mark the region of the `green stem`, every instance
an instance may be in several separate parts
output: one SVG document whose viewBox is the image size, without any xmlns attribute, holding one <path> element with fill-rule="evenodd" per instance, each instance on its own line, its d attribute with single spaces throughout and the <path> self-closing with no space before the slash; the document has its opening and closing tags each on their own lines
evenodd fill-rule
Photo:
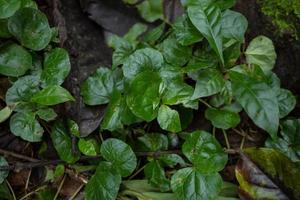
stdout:
<svg viewBox="0 0 300 200">
<path fill-rule="evenodd" d="M 207 102 L 200 98 L 199 101 L 209 108 L 212 108 L 212 106 L 207 103 Z"/>
<path fill-rule="evenodd" d="M 230 145 L 226 131 L 223 129 L 222 130 L 225 140 L 227 148 L 228 149 L 230 149 Z"/>
</svg>

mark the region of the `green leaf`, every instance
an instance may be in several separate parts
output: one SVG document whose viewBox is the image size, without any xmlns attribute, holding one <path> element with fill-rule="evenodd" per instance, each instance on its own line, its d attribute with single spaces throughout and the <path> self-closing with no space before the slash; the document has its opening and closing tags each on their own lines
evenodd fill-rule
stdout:
<svg viewBox="0 0 300 200">
<path fill-rule="evenodd" d="M 215 138 L 210 134 L 204 131 L 196 131 L 191 133 L 186 140 L 182 147 L 183 154 L 192 162 L 199 172 L 204 173 L 212 173 L 217 172 L 223 169 L 227 162 L 228 157 L 223 150 L 221 146 Z"/>
<path fill-rule="evenodd" d="M 182 131 L 181 130 L 181 124 L 179 114 L 176 110 L 174 110 L 169 107 L 165 105 L 161 105 L 158 112 L 157 120 L 161 128 L 163 129 L 174 133 Z"/>
<path fill-rule="evenodd" d="M 21 0 L 21 8 L 29 7 L 30 8 L 38 9 L 37 3 L 33 0 Z"/>
<path fill-rule="evenodd" d="M 79 160 L 80 155 L 78 154 L 73 154 L 72 149 L 72 141 L 70 136 L 68 135 L 67 130 L 62 122 L 58 121 L 53 125 L 52 131 L 50 135 L 52 140 L 52 142 L 60 158 L 66 162 L 70 164 L 74 163 Z"/>
<path fill-rule="evenodd" d="M 163 4 L 162 0 L 152 0 L 150 1 L 144 1 L 140 4 L 137 7 L 139 11 L 141 16 L 147 21 L 149 22 L 153 22 L 159 19 L 163 19 Z"/>
<path fill-rule="evenodd" d="M 197 78 L 197 80 L 194 93 L 192 97 L 192 99 L 196 99 L 213 95 L 219 93 L 222 89 L 225 83 L 224 79 L 222 75 L 218 70 L 214 69 L 206 69 L 208 70 L 201 71 Z"/>
<path fill-rule="evenodd" d="M 247 62 L 249 64 L 254 64 L 259 66 L 262 68 L 264 72 L 268 72 L 272 70 L 275 64 L 277 56 L 275 50 L 273 43 L 270 39 L 264 36 L 259 36 L 257 37 L 251 41 L 245 53 Z"/>
<path fill-rule="evenodd" d="M 225 10 L 231 8 L 236 4 L 236 0 L 215 0 L 215 3 L 220 9 Z"/>
<path fill-rule="evenodd" d="M 13 198 L 12 193 L 11 195 L 8 185 L 7 187 L 7 183 L 3 183 L 1 184 L 0 185 L 0 194 L 1 198 L 3 198 L 5 200 L 13 200 Z"/>
<path fill-rule="evenodd" d="M 284 89 L 279 89 L 277 96 L 278 99 L 279 109 L 280 118 L 284 118 L 285 117 L 295 108 L 296 104 L 296 99 L 294 95 L 293 95 L 291 91 Z"/>
<path fill-rule="evenodd" d="M 277 150 L 281 152 L 291 159 L 292 161 L 297 162 L 295 161 L 300 161 L 300 119 L 290 119 L 292 120 L 287 120 L 282 123 L 281 126 L 281 130 L 280 135 L 283 137 L 276 140 L 272 140 L 270 137 L 266 142 L 266 147 L 272 148 Z"/>
<path fill-rule="evenodd" d="M 157 40 L 161 38 L 164 32 L 166 26 L 165 23 L 162 23 L 162 24 L 158 26 L 147 32 L 144 36 L 143 41 L 148 43 L 150 44 L 154 44 Z"/>
<path fill-rule="evenodd" d="M 177 40 L 181 45 L 188 46 L 201 41 L 203 40 L 203 36 L 202 35 L 195 27 L 191 22 L 187 15 L 184 15 L 178 19 L 175 23 L 173 27 L 175 35 Z"/>
<path fill-rule="evenodd" d="M 6 94 L 6 103 L 9 105 L 11 105 L 22 102 L 29 102 L 32 96 L 38 92 L 39 92 L 39 81 L 38 77 L 34 76 L 25 76 L 20 78 L 13 84 L 14 85 L 10 88 L 9 88 Z"/>
<path fill-rule="evenodd" d="M 177 39 L 173 36 L 171 36 L 166 39 L 160 44 L 159 43 L 158 47 L 162 53 L 167 63 L 177 66 L 182 66 L 186 64 L 190 59 L 192 55 L 192 48 L 191 48 L 187 46 L 183 46 L 177 42 Z"/>
<path fill-rule="evenodd" d="M 223 51 L 222 38 L 222 14 L 219 8 L 211 4 L 212 5 L 196 5 L 188 7 L 188 13 L 189 17 L 193 24 L 201 33 L 208 41 L 210 45 L 215 52 L 218 56 L 220 61 L 224 65 Z"/>
<path fill-rule="evenodd" d="M 61 164 L 60 164 L 56 166 L 55 169 L 54 174 L 54 178 L 58 178 L 64 175 L 65 171 L 65 166 Z"/>
<path fill-rule="evenodd" d="M 147 26 L 141 23 L 137 23 L 133 25 L 123 38 L 131 43 L 135 43 L 139 36 L 141 36 L 145 31 L 146 33 L 147 27 Z"/>
<path fill-rule="evenodd" d="M 12 113 L 14 111 L 8 106 L 6 106 L 6 107 L 0 110 L 0 123 L 1 123 L 8 119 Z"/>
<path fill-rule="evenodd" d="M 116 67 L 124 63 L 130 55 L 134 52 L 134 48 L 132 44 L 129 42 L 125 41 L 118 45 L 118 46 L 113 53 L 112 59 L 113 63 L 113 67 Z"/>
<path fill-rule="evenodd" d="M 169 190 L 170 188 L 170 181 L 166 178 L 164 169 L 161 166 L 158 160 L 154 160 L 146 164 L 144 171 L 145 175 L 151 185 L 160 189 L 160 191 L 164 192 Z"/>
<path fill-rule="evenodd" d="M 299 181 L 300 177 L 299 164 L 294 163 L 281 153 L 273 149 L 263 148 L 249 148 L 244 150 L 244 154 L 242 154 L 236 168 L 236 175 L 237 179 L 240 184 L 240 195 L 243 199 L 245 197 L 253 199 L 300 199 L 300 186 Z"/>
<path fill-rule="evenodd" d="M 51 108 L 41 108 L 43 109 L 39 109 L 36 113 L 39 117 L 40 118 L 48 122 L 54 120 L 57 116 L 57 115 L 53 109 Z"/>
<path fill-rule="evenodd" d="M 221 176 L 217 173 L 203 174 L 191 168 L 185 168 L 179 170 L 172 176 L 171 185 L 173 191 L 176 195 L 178 200 L 198 200 L 200 199 L 211 200 L 215 200 L 221 190 L 223 182 Z"/>
<path fill-rule="evenodd" d="M 102 156 L 108 161 L 112 163 L 113 167 L 124 177 L 126 177 L 130 175 L 135 169 L 137 165 L 137 160 L 135 155 L 130 146 L 123 142 L 123 141 L 116 139 L 107 139 L 102 143 L 100 151 Z"/>
<path fill-rule="evenodd" d="M 74 121 L 70 119 L 68 119 L 67 124 L 68 124 L 68 128 L 71 134 L 79 138 L 80 138 L 80 133 L 78 124 Z"/>
<path fill-rule="evenodd" d="M 44 67 L 43 71 L 41 75 L 42 85 L 44 88 L 53 85 L 61 85 L 64 81 L 65 79 L 68 75 L 71 69 L 71 64 L 69 58 L 68 52 L 64 49 L 60 48 L 55 48 L 48 53 L 46 54 L 43 65 Z"/>
<path fill-rule="evenodd" d="M 132 82 L 128 90 L 126 100 L 128 106 L 133 113 L 137 116 L 149 122 L 156 118 L 157 114 L 158 107 L 160 102 L 160 95 L 159 91 L 161 80 L 158 74 L 154 72 L 146 71 L 137 75 Z"/>
<path fill-rule="evenodd" d="M 132 79 L 137 76 L 137 74 L 146 70 L 151 71 L 158 71 L 161 67 L 164 62 L 164 60 L 162 54 L 158 51 L 151 48 L 143 48 L 145 49 L 140 49 L 136 51 L 132 54 L 129 57 L 125 62 L 122 68 L 123 68 L 123 72 L 125 77 L 129 79 Z"/>
<path fill-rule="evenodd" d="M 112 72 L 111 70 L 107 68 L 102 67 L 98 69 L 94 75 L 90 77 L 85 81 L 81 87 L 81 94 L 83 97 L 85 103 L 89 105 L 99 105 L 108 103 L 109 101 L 114 88 L 114 81 L 113 77 Z"/>
<path fill-rule="evenodd" d="M 11 34 L 24 46 L 30 49 L 37 51 L 44 49 L 48 45 L 50 41 L 52 36 L 52 32 L 48 23 L 47 16 L 40 11 L 36 9 L 30 8 L 22 8 L 15 13 L 8 21 L 8 27 Z"/>
<path fill-rule="evenodd" d="M 240 122 L 241 120 L 239 114 L 237 114 L 237 113 L 225 110 L 220 110 L 213 108 L 209 108 L 205 111 L 205 115 L 206 119 L 210 120 L 213 126 L 217 128 L 224 129 L 228 129 L 236 127 Z"/>
<path fill-rule="evenodd" d="M 86 200 L 94 200 L 98 199 L 109 200 L 115 200 L 117 196 L 122 179 L 121 178 L 120 174 L 115 171 L 112 164 L 107 162 L 100 162 L 100 163 L 97 168 L 95 173 L 89 181 L 85 187 L 85 192 L 84 190 Z"/>
<path fill-rule="evenodd" d="M 141 149 L 145 151 L 152 151 L 167 150 L 168 148 L 168 140 L 167 136 L 163 135 L 164 134 L 152 133 L 148 133 L 143 136 L 139 137 L 138 138 L 138 142 L 142 143 L 141 144 Z"/>
<path fill-rule="evenodd" d="M 78 147 L 80 151 L 80 152 L 87 156 L 96 156 L 98 153 L 99 146 L 96 140 L 94 139 L 88 139 L 80 138 L 78 143 Z"/>
<path fill-rule="evenodd" d="M 158 159 L 165 165 L 169 167 L 170 167 L 174 168 L 178 163 L 181 166 L 185 166 L 186 163 L 185 162 L 182 157 L 176 154 L 163 154 L 165 155 L 161 155 Z"/>
<path fill-rule="evenodd" d="M 0 47 L 0 74 L 7 76 L 18 77 L 24 75 L 29 68 L 31 68 L 32 64 L 32 58 L 29 52 L 21 46 L 13 43 L 11 44 L 4 45 Z"/>
<path fill-rule="evenodd" d="M 13 16 L 16 11 L 20 8 L 21 4 L 21 0 L 8 0 L 10 1 L 4 0 L 0 0 L 0 19 L 8 18 L 9 17 Z"/>
<path fill-rule="evenodd" d="M 0 184 L 2 184 L 7 177 L 9 173 L 9 171 L 7 170 L 0 170 Z M 9 166 L 5 158 L 1 156 L 0 157 L 0 167 L 7 167 Z"/>
<path fill-rule="evenodd" d="M 39 123 L 35 118 L 35 114 L 31 112 L 26 112 L 28 113 L 17 113 L 12 116 L 10 120 L 10 129 L 13 134 L 20 137 L 25 140 L 31 142 L 38 142 L 42 140 L 43 133 L 44 131 L 40 124 Z"/>
<path fill-rule="evenodd" d="M 11 36 L 11 35 L 8 29 L 8 20 L 6 19 L 0 19 L 0 38 L 10 38 Z"/>
<path fill-rule="evenodd" d="M 237 12 L 229 10 L 227 10 L 223 13 L 222 14 L 222 36 L 227 39 L 235 39 L 236 41 L 243 42 L 244 40 L 244 36 L 248 26 L 248 22 L 246 18 L 241 14 Z"/>
<path fill-rule="evenodd" d="M 75 100 L 69 92 L 65 89 L 60 86 L 56 85 L 52 86 L 50 86 L 38 92 L 31 98 L 31 102 L 37 103 L 43 105 L 50 106 L 62 103 L 69 101 L 73 101 Z"/>
<path fill-rule="evenodd" d="M 236 99 L 241 105 L 247 113 L 249 117 L 250 117 L 257 126 L 265 130 L 270 134 L 272 138 L 276 138 L 279 122 L 279 108 L 277 98 L 275 93 L 268 85 L 264 83 L 251 78 L 243 74 L 237 72 L 231 71 L 230 74 L 230 78 L 232 82 L 232 87 L 233 93 Z"/>
</svg>

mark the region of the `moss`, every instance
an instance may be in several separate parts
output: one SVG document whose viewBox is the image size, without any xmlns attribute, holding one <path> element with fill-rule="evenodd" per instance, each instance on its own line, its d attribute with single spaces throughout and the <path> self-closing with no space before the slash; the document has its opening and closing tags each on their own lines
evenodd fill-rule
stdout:
<svg viewBox="0 0 300 200">
<path fill-rule="evenodd" d="M 287 33 L 293 35 L 296 39 L 300 39 L 300 1 L 298 0 L 257 0 L 260 5 L 261 5 L 261 9 L 262 11 L 265 15 L 270 17 L 274 25 L 277 26 L 279 34 L 285 34 Z"/>
</svg>

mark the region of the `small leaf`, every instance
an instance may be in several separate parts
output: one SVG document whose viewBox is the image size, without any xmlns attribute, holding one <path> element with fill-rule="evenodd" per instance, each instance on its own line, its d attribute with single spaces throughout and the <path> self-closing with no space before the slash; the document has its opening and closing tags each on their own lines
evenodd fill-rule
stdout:
<svg viewBox="0 0 300 200">
<path fill-rule="evenodd" d="M 145 31 L 146 33 L 147 27 L 147 26 L 143 24 L 139 23 L 137 23 L 133 25 L 123 38 L 131 43 L 137 42 L 136 41 L 140 35 L 141 36 Z"/>
<path fill-rule="evenodd" d="M 141 149 L 145 151 L 152 151 L 167 150 L 168 148 L 168 140 L 167 136 L 163 135 L 164 134 L 152 133 L 148 133 L 143 136 L 139 137 L 138 138 L 138 142 L 142 143 L 141 144 Z"/>
<path fill-rule="evenodd" d="M 135 155 L 130 146 L 123 142 L 123 141 L 116 139 L 107 139 L 102 143 L 100 151 L 102 156 L 108 161 L 112 163 L 113 167 L 124 177 L 126 177 L 130 175 L 135 169 L 137 165 L 137 160 Z"/>
<path fill-rule="evenodd" d="M 149 1 L 144 1 L 140 4 L 137 7 L 141 15 L 145 20 L 149 22 L 153 22 L 159 19 L 163 19 L 163 4 L 162 0 L 153 0 Z"/>
<path fill-rule="evenodd" d="M 32 58 L 29 52 L 21 46 L 20 46 L 16 44 L 9 44 L 1 46 L 0 51 L 0 74 L 7 76 L 18 77 L 24 75 L 29 68 L 31 68 L 32 64 Z"/>
<path fill-rule="evenodd" d="M 54 147 L 56 150 L 60 158 L 66 162 L 70 164 L 74 163 L 78 160 L 80 155 L 78 154 L 73 154 L 72 149 L 72 142 L 71 138 L 67 133 L 67 131 L 62 122 L 58 121 L 57 121 L 52 128 L 51 137 Z"/>
<path fill-rule="evenodd" d="M 277 57 L 273 43 L 270 39 L 264 36 L 259 36 L 257 37 L 251 41 L 245 53 L 247 62 L 249 64 L 255 64 L 259 66 L 264 70 L 262 71 L 268 72 L 272 70 L 275 64 L 276 59 Z"/>
<path fill-rule="evenodd" d="M 169 180 L 166 178 L 164 169 L 161 166 L 158 160 L 154 160 L 146 164 L 144 171 L 145 175 L 145 177 L 148 179 L 149 183 L 155 187 L 158 187 L 162 192 L 167 191 L 170 189 Z"/>
<path fill-rule="evenodd" d="M 198 98 L 210 96 L 218 93 L 221 91 L 225 83 L 224 79 L 222 75 L 218 70 L 214 69 L 206 69 L 208 70 L 201 71 L 200 75 L 197 78 L 197 82 L 195 88 L 194 95 L 193 93 L 192 99 L 196 99 Z"/>
<path fill-rule="evenodd" d="M 10 120 L 10 129 L 13 134 L 20 137 L 25 140 L 31 142 L 38 142 L 42 140 L 42 138 L 44 130 L 36 119 L 34 113 L 30 112 L 26 112 L 28 113 L 17 113 L 12 116 Z"/>
<path fill-rule="evenodd" d="M 145 71 L 137 75 L 132 82 L 128 90 L 126 100 L 128 106 L 133 113 L 137 116 L 149 122 L 156 118 L 159 104 L 160 102 L 160 95 L 159 91 L 161 80 L 158 74 L 154 72 Z"/>
<path fill-rule="evenodd" d="M 53 109 L 51 108 L 42 108 L 44 109 L 39 109 L 36 113 L 40 118 L 48 122 L 54 120 L 57 116 L 57 115 Z"/>
<path fill-rule="evenodd" d="M 264 148 L 249 148 L 244 150 L 244 154 L 241 154 L 241 158 L 238 162 L 236 169 L 236 176 L 240 185 L 240 196 L 241 198 L 245 197 L 253 199 L 300 199 L 300 188 L 299 181 L 300 175 L 299 166 L 291 161 L 281 153 L 276 151 L 272 149 Z"/>
<path fill-rule="evenodd" d="M 174 110 L 169 107 L 165 105 L 161 105 L 158 112 L 157 120 L 161 128 L 168 131 L 176 133 L 177 132 L 181 131 L 181 124 L 179 114 L 176 110 Z"/>
<path fill-rule="evenodd" d="M 48 45 L 50 41 L 52 36 L 52 32 L 48 23 L 48 20 L 45 14 L 38 10 L 33 8 L 22 8 L 15 13 L 8 21 L 8 27 L 11 34 L 24 46 L 30 49 L 37 51 L 44 49 Z"/>
<path fill-rule="evenodd" d="M 8 106 L 6 106 L 6 107 L 0 110 L 0 123 L 1 123 L 8 119 L 12 113 L 14 111 Z"/>
<path fill-rule="evenodd" d="M 222 188 L 222 184 L 223 182 L 221 176 L 217 173 L 203 174 L 197 171 L 192 168 L 185 168 L 179 170 L 172 176 L 171 185 L 173 191 L 176 195 L 178 200 L 197 200 L 201 199 L 210 200 L 215 200 Z"/>
<path fill-rule="evenodd" d="M 0 170 L 0 184 L 2 184 L 7 177 L 9 173 L 9 171 L 7 170 Z M 1 156 L 0 157 L 0 167 L 7 167 L 9 166 L 5 158 Z"/>
<path fill-rule="evenodd" d="M 275 93 L 268 85 L 263 82 L 258 81 L 238 72 L 230 71 L 230 78 L 232 82 L 232 88 L 234 96 L 244 109 L 256 125 L 265 130 L 270 134 L 272 138 L 276 138 L 279 122 L 279 108 L 277 98 Z"/>
<path fill-rule="evenodd" d="M 98 69 L 94 75 L 90 77 L 85 81 L 81 87 L 81 94 L 83 97 L 85 103 L 89 105 L 98 105 L 105 104 L 109 102 L 110 96 L 112 94 L 114 87 L 114 81 L 113 77 L 112 72 L 111 70 L 107 68 L 102 67 Z"/>
<path fill-rule="evenodd" d="M 8 186 L 7 187 L 7 183 L 3 183 L 1 184 L 0 185 L 0 194 L 1 198 L 3 198 L 5 200 L 13 200 L 13 197 Z"/>
<path fill-rule="evenodd" d="M 284 89 L 280 89 L 277 94 L 278 101 L 279 107 L 280 118 L 284 118 L 285 117 L 295 108 L 296 104 L 296 99 L 294 95 L 293 95 L 291 91 Z"/>
<path fill-rule="evenodd" d="M 82 153 L 87 156 L 96 156 L 98 153 L 98 149 L 99 149 L 97 141 L 93 139 L 88 139 L 80 138 L 78 144 L 78 148 L 80 151 Z"/>
<path fill-rule="evenodd" d="M 69 58 L 68 52 L 64 49 L 60 48 L 55 48 L 48 53 L 46 54 L 43 65 L 44 67 L 43 71 L 41 75 L 42 85 L 44 88 L 48 86 L 55 85 L 61 85 L 64 81 L 65 79 L 68 75 L 71 69 L 71 64 Z"/>
<path fill-rule="evenodd" d="M 205 111 L 205 115 L 206 119 L 210 120 L 212 123 L 214 127 L 222 129 L 228 129 L 236 127 L 240 122 L 241 120 L 239 114 L 226 110 L 220 110 L 213 108 L 209 108 Z"/>
<path fill-rule="evenodd" d="M 165 165 L 169 167 L 174 167 L 179 164 L 181 166 L 185 166 L 186 163 L 185 162 L 182 157 L 176 154 L 163 154 L 165 155 L 161 155 L 158 159 Z"/>
<path fill-rule="evenodd" d="M 187 138 L 182 147 L 183 154 L 192 162 L 199 172 L 204 173 L 210 173 L 217 172 L 223 169 L 227 162 L 228 157 L 223 150 L 221 146 L 215 138 L 210 134 L 204 131 L 196 131 L 191 133 Z"/>
<path fill-rule="evenodd" d="M 70 133 L 76 137 L 80 138 L 80 133 L 78 124 L 74 121 L 70 119 L 68 119 L 68 123 L 67 121 L 69 132 L 70 130 Z"/>
<path fill-rule="evenodd" d="M 0 19 L 0 38 L 10 38 L 12 36 L 9 31 L 8 28 L 8 20 L 6 19 Z"/>
<path fill-rule="evenodd" d="M 208 41 L 210 45 L 217 55 L 222 64 L 224 65 L 223 51 L 222 38 L 221 29 L 222 31 L 222 16 L 221 11 L 217 6 L 216 8 L 213 4 L 209 5 L 203 5 L 200 3 L 201 5 L 197 5 L 189 6 L 188 9 L 188 13 L 189 17 L 193 24 L 201 33 Z"/>
<path fill-rule="evenodd" d="M 100 163 L 97 168 L 95 173 L 86 185 L 84 193 L 85 193 L 85 199 L 90 200 L 102 199 L 105 200 L 115 200 L 117 196 L 122 179 L 121 178 L 120 174 L 115 171 L 112 164 L 107 162 L 100 162 Z"/>
<path fill-rule="evenodd" d="M 21 0 L 8 0 L 10 1 L 4 0 L 0 0 L 0 19 L 8 18 L 9 17 L 13 16 L 16 11 L 20 8 L 21 4 Z"/>
<path fill-rule="evenodd" d="M 60 86 L 56 85 L 52 86 L 50 86 L 38 92 L 31 98 L 31 102 L 37 103 L 43 105 L 50 106 L 55 105 L 69 101 L 73 101 L 75 100 L 69 92 L 65 89 Z"/>
</svg>

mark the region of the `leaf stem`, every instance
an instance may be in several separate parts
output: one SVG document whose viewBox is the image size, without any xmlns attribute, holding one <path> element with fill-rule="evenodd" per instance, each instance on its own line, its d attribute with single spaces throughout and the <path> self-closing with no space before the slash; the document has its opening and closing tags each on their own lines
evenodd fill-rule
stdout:
<svg viewBox="0 0 300 200">
<path fill-rule="evenodd" d="M 230 145 L 226 131 L 223 129 L 222 130 L 225 140 L 227 148 L 228 149 L 230 149 Z"/>
<path fill-rule="evenodd" d="M 199 97 L 199 101 L 209 108 L 214 108 L 212 106 L 207 103 L 207 102 L 200 98 Z"/>
<path fill-rule="evenodd" d="M 60 184 L 54 197 L 53 200 L 56 200 L 59 195 L 60 192 L 62 188 L 66 178 L 66 175 L 64 175 L 62 180 Z"/>
<path fill-rule="evenodd" d="M 9 182 L 6 180 L 7 185 L 12 195 L 14 200 L 17 200 L 13 189 Z"/>
</svg>

